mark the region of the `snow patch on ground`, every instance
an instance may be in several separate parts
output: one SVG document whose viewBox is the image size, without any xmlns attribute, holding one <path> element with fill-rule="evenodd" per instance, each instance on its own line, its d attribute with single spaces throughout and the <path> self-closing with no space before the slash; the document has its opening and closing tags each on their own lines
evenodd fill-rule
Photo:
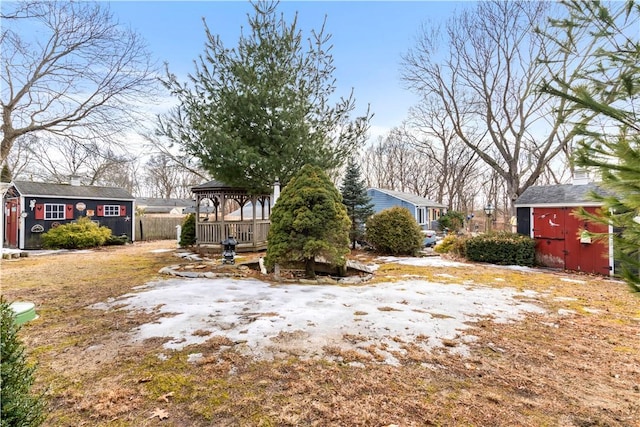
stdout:
<svg viewBox="0 0 640 427">
<path fill-rule="evenodd" d="M 475 338 L 463 333 L 469 326 L 464 323 L 489 317 L 496 322 L 516 321 L 526 312 L 544 312 L 539 306 L 521 301 L 517 297 L 536 294 L 508 288 L 498 289 L 482 286 L 444 285 L 421 280 L 411 280 L 362 286 L 350 286 L 281 284 L 277 285 L 252 279 L 172 279 L 153 282 L 138 288 L 136 293 L 128 294 L 114 300 L 93 305 L 93 309 L 121 309 L 165 313 L 157 322 L 145 324 L 132 331 L 132 340 L 137 341 L 157 337 L 167 338 L 164 348 L 178 350 L 190 345 L 204 342 L 213 336 L 225 336 L 236 343 L 236 348 L 261 360 L 291 354 L 302 357 L 322 357 L 326 346 L 338 347 L 345 350 L 388 345 L 386 363 L 397 363 L 390 351 L 403 351 L 398 340 L 415 343 L 427 349 L 443 345 L 446 339 L 448 351 L 465 355 L 468 349 L 466 344 Z"/>
</svg>

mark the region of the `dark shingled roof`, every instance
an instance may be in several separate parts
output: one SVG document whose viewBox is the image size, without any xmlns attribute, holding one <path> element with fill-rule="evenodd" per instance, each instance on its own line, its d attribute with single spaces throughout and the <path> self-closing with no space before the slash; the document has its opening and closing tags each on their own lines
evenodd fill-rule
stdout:
<svg viewBox="0 0 640 427">
<path fill-rule="evenodd" d="M 111 187 L 87 186 L 64 184 L 58 184 L 24 181 L 14 181 L 13 184 L 18 191 L 22 196 L 33 197 L 58 197 L 86 199 L 134 200 L 134 197 L 127 191 L 121 188 Z"/>
<path fill-rule="evenodd" d="M 601 195 L 607 195 L 607 192 L 594 183 L 578 185 L 568 184 L 557 185 L 535 186 L 530 187 L 516 200 L 515 205 L 518 206 L 543 205 L 552 205 L 556 206 L 561 205 L 600 204 L 590 197 L 591 191 Z"/>
<path fill-rule="evenodd" d="M 216 180 L 212 180 L 205 183 L 192 187 L 192 191 L 195 190 L 225 190 L 229 189 L 236 190 L 245 190 L 240 188 L 231 186 L 223 182 Z"/>
</svg>

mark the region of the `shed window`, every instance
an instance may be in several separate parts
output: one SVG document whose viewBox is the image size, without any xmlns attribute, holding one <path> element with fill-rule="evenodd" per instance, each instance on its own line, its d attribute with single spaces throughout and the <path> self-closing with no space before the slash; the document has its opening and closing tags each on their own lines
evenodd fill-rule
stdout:
<svg viewBox="0 0 640 427">
<path fill-rule="evenodd" d="M 65 220 L 65 212 L 66 204 L 44 204 L 44 220 Z"/>
<path fill-rule="evenodd" d="M 116 216 L 120 216 L 120 205 L 104 205 L 104 207 L 103 216 L 107 217 L 112 216 L 110 217 Z"/>
</svg>

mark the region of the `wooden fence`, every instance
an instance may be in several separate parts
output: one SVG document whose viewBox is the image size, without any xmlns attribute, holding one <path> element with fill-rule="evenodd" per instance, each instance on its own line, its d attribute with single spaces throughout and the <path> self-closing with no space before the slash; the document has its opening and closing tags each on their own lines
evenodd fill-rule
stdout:
<svg viewBox="0 0 640 427">
<path fill-rule="evenodd" d="M 141 241 L 177 239 L 177 233 L 176 226 L 182 225 L 185 217 L 179 216 L 152 216 L 144 215 L 144 216 L 136 218 L 136 229 L 135 236 L 136 240 Z"/>
</svg>

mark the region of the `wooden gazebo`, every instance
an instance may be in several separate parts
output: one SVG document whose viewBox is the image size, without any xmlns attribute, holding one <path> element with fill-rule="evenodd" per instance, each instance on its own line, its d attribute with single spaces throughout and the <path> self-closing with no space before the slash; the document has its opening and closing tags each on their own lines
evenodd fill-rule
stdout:
<svg viewBox="0 0 640 427">
<path fill-rule="evenodd" d="M 214 180 L 191 188 L 195 198 L 196 220 L 196 245 L 216 249 L 221 249 L 221 242 L 229 237 L 234 237 L 238 244 L 235 250 L 239 252 L 257 251 L 266 249 L 268 232 L 270 227 L 271 199 L 271 194 L 251 195 L 244 188 L 232 187 L 220 181 Z"/>
</svg>

